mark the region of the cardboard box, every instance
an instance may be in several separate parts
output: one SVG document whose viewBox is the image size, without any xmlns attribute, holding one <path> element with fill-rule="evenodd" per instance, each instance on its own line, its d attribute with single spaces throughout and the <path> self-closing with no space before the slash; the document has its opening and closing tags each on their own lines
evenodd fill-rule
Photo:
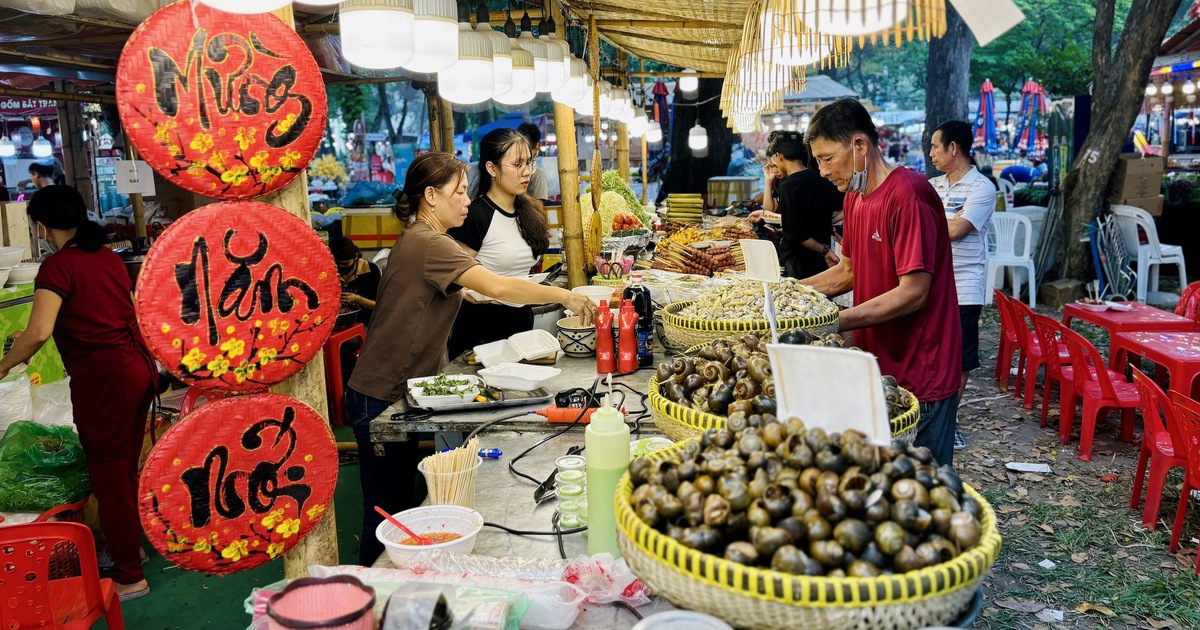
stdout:
<svg viewBox="0 0 1200 630">
<path fill-rule="evenodd" d="M 1151 173 L 1142 174 L 1136 173 L 1130 173 L 1123 176 L 1114 176 L 1110 198 L 1120 199 L 1125 198 L 1143 198 L 1158 195 L 1161 191 L 1163 175 Z"/>
<path fill-rule="evenodd" d="M 342 210 L 342 219 L 343 235 L 351 240 L 362 250 L 373 250 L 392 247 L 403 229 L 401 222 L 392 214 L 390 206 L 378 208 L 347 208 Z"/>
<path fill-rule="evenodd" d="M 1148 212 L 1151 216 L 1156 217 L 1161 216 L 1164 200 L 1164 195 L 1155 195 L 1138 198 L 1132 198 L 1110 199 L 1110 204 L 1115 204 L 1126 205 L 1140 208 Z"/>
<path fill-rule="evenodd" d="M 1165 162 L 1161 156 L 1142 156 L 1138 153 L 1120 154 L 1115 172 L 1119 179 L 1129 175 L 1162 175 L 1165 170 Z"/>
</svg>

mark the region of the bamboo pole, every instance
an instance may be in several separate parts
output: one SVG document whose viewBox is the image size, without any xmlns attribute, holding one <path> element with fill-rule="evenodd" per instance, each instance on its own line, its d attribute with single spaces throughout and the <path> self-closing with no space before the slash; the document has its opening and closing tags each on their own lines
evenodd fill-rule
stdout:
<svg viewBox="0 0 1200 630">
<path fill-rule="evenodd" d="M 455 133 L 453 113 L 450 103 L 443 98 L 439 97 L 440 129 L 442 150 L 451 154 L 455 153 Z"/>
<path fill-rule="evenodd" d="M 594 144 L 591 171 L 592 180 L 591 193 L 594 208 L 598 211 L 600 207 L 602 191 L 600 183 L 602 179 L 602 162 L 600 148 L 599 135 L 601 128 L 601 109 L 600 105 L 601 81 L 599 50 L 599 40 L 595 17 L 592 13 L 589 18 L 588 44 L 590 69 L 593 75 L 594 86 L 593 93 L 593 133 L 596 138 Z"/>
<path fill-rule="evenodd" d="M 642 187 L 643 191 L 641 201 L 644 206 L 648 201 L 648 143 L 644 132 L 640 138 L 641 160 L 641 167 L 640 167 Z M 644 108 L 645 86 L 645 77 L 640 78 L 641 92 L 639 99 L 639 106 Z M 639 59 L 639 70 L 644 73 L 645 69 L 645 59 Z"/>
<path fill-rule="evenodd" d="M 705 29 L 728 30 L 740 30 L 740 26 L 736 28 L 731 24 L 720 22 L 689 20 L 649 20 L 627 19 L 602 19 L 595 22 L 598 27 L 607 28 L 613 27 L 622 28 L 655 28 L 678 29 Z M 703 45 L 699 41 L 697 45 Z"/>
<path fill-rule="evenodd" d="M 129 196 L 133 211 L 133 221 L 135 228 L 135 233 L 138 238 L 145 238 L 147 235 L 143 198 L 141 193 L 131 193 Z M 138 154 L 126 130 L 125 135 L 125 142 L 127 159 L 136 162 L 138 158 Z"/>
<path fill-rule="evenodd" d="M 568 283 L 571 288 L 588 284 L 580 202 L 578 194 L 579 188 L 578 153 L 576 141 L 575 112 L 571 107 L 555 102 L 553 107 L 558 156 L 558 168 L 562 201 L 561 206 L 564 240 L 564 252 L 568 275 Z"/>
<path fill-rule="evenodd" d="M 649 78 L 679 78 L 686 75 L 682 72 L 647 72 L 641 71 L 639 72 L 630 73 L 629 77 L 642 79 Z M 724 79 L 726 75 L 722 73 L 700 72 L 687 74 L 699 79 L 707 78 L 714 79 Z"/>
<path fill-rule="evenodd" d="M 624 181 L 628 183 L 630 180 L 630 147 L 628 127 L 627 123 L 619 122 L 616 126 L 617 145 L 616 150 L 616 155 L 617 169 Z"/>
<path fill-rule="evenodd" d="M 440 117 L 441 113 L 440 110 L 441 100 L 433 90 L 426 90 L 425 94 L 428 114 L 428 123 L 430 147 L 430 151 L 442 151 L 442 138 Z"/>
<path fill-rule="evenodd" d="M 284 577 L 290 579 L 307 577 L 307 566 L 314 565 L 336 566 L 339 561 L 334 503 L 331 498 L 329 506 L 321 520 L 308 536 L 284 555 Z M 299 399 L 307 404 L 327 419 L 328 413 L 324 363 L 322 353 L 317 353 L 297 374 L 271 389 L 272 392 Z M 258 200 L 279 207 L 309 223 L 310 219 L 306 171 L 301 171 L 300 176 L 279 191 L 263 197 Z M 275 12 L 286 24 L 294 28 L 294 15 L 290 5 Z M 321 296 L 326 300 L 337 296 Z"/>
</svg>

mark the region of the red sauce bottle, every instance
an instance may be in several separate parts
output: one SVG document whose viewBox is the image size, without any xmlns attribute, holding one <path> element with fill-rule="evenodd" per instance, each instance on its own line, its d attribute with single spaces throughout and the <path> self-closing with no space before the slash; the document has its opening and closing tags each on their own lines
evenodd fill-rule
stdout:
<svg viewBox="0 0 1200 630">
<path fill-rule="evenodd" d="M 610 374 L 616 371 L 616 358 L 614 350 L 614 340 L 612 331 L 613 315 L 607 300 L 603 300 L 599 305 L 596 321 L 597 336 L 596 341 L 597 373 L 602 374 Z"/>
<path fill-rule="evenodd" d="M 628 374 L 636 372 L 639 368 L 636 331 L 638 322 L 638 315 L 632 300 L 623 300 L 619 315 L 619 331 L 617 372 L 621 374 Z"/>
</svg>

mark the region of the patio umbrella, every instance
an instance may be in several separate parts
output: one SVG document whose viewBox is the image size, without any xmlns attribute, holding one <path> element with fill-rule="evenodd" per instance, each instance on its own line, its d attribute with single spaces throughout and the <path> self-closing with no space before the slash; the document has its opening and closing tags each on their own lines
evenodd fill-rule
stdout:
<svg viewBox="0 0 1200 630">
<path fill-rule="evenodd" d="M 1039 115 L 1043 116 L 1048 113 L 1045 97 L 1045 89 L 1034 81 L 1030 80 L 1022 87 L 1022 99 L 1019 117 L 1019 124 L 1016 136 L 1016 149 L 1026 151 L 1029 157 L 1038 157 L 1045 153 L 1048 146 L 1048 140 L 1044 132 L 1039 129 L 1038 124 Z"/>
<path fill-rule="evenodd" d="M 990 80 L 985 80 L 981 87 L 981 95 L 979 108 L 973 128 L 974 143 L 973 141 L 973 149 L 982 149 L 985 153 L 994 154 L 1000 151 L 996 133 L 995 102 L 994 87 Z"/>
<path fill-rule="evenodd" d="M 652 89 L 653 101 L 653 120 L 657 121 L 661 126 L 665 138 L 669 138 L 670 126 L 670 107 L 667 100 L 669 92 L 664 82 L 660 80 L 656 82 Z"/>
</svg>

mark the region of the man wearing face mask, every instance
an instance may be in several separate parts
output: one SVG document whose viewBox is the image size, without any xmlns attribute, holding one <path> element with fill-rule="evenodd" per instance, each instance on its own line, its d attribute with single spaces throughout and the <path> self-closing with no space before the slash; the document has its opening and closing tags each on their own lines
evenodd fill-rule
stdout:
<svg viewBox="0 0 1200 630">
<path fill-rule="evenodd" d="M 807 133 L 812 154 L 819 164 L 821 175 L 845 192 L 843 254 L 839 264 L 805 282 L 830 297 L 854 290 L 854 306 L 839 313 L 840 331 L 855 331 L 855 344 L 876 356 L 883 373 L 892 375 L 922 402 L 916 444 L 928 447 L 940 464 L 952 463 L 961 370 L 961 335 L 948 226 L 938 194 L 923 176 L 906 169 L 889 167 L 878 147 L 878 135 L 868 111 L 855 99 L 842 99 L 821 109 L 811 120 Z"/>
</svg>

